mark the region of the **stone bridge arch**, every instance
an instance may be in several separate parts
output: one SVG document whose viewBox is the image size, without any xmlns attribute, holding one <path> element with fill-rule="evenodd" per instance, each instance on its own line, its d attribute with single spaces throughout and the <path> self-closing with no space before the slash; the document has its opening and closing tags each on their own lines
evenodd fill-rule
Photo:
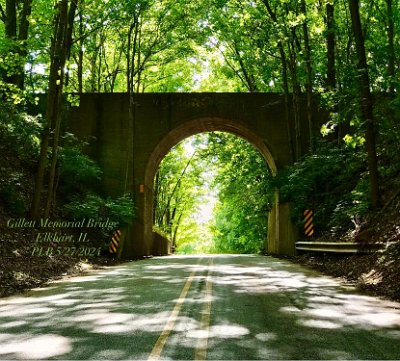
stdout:
<svg viewBox="0 0 400 361">
<path fill-rule="evenodd" d="M 244 138 L 256 147 L 264 157 L 272 173 L 276 174 L 279 170 L 292 163 L 291 146 L 290 140 L 301 134 L 301 149 L 304 154 L 308 148 L 308 122 L 304 105 L 299 128 L 295 133 L 292 118 L 287 122 L 283 94 L 270 93 L 147 93 L 135 95 L 135 109 L 133 117 L 129 110 L 130 100 L 128 94 L 81 94 L 79 106 L 71 108 L 67 116 L 67 130 L 75 134 L 81 139 L 92 139 L 85 151 L 100 164 L 104 172 L 102 187 L 108 195 L 119 196 L 128 188 L 134 195 L 137 207 L 137 218 L 127 230 L 120 257 L 129 258 L 154 254 L 152 231 L 152 204 L 154 175 L 159 164 L 170 148 L 185 138 L 198 133 L 212 131 L 226 131 Z M 269 253 L 292 254 L 296 251 L 293 230 L 289 218 L 289 205 L 279 203 L 278 195 L 276 195 L 275 204 L 269 215 L 269 230 L 267 248 Z M 315 110 L 316 119 L 325 119 L 319 110 Z"/>
<path fill-rule="evenodd" d="M 144 185 L 144 210 L 143 223 L 144 239 L 153 239 L 152 230 L 154 221 L 153 216 L 154 179 L 157 170 L 162 160 L 169 151 L 174 146 L 184 139 L 194 135 L 206 132 L 219 131 L 227 132 L 238 136 L 244 139 L 254 146 L 260 153 L 264 159 L 270 171 L 275 176 L 277 172 L 277 168 L 272 154 L 265 142 L 257 135 L 243 125 L 231 120 L 214 117 L 207 117 L 188 121 L 175 128 L 165 135 L 164 137 L 157 145 L 150 156 L 145 170 Z M 271 227 L 275 226 L 272 223 Z"/>
</svg>

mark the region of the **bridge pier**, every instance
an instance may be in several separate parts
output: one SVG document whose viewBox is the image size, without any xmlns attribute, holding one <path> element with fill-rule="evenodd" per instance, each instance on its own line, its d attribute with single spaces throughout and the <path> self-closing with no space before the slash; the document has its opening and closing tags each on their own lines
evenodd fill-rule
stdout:
<svg viewBox="0 0 400 361">
<path fill-rule="evenodd" d="M 279 203 L 279 195 L 276 195 L 274 204 L 268 216 L 268 237 L 266 243 L 266 249 L 269 254 L 287 255 L 291 256 L 296 254 L 296 250 L 295 246 L 296 240 L 296 232 L 290 217 L 290 203 Z"/>
<path fill-rule="evenodd" d="M 144 207 L 144 197 L 148 197 L 152 200 L 152 193 L 150 188 L 146 187 L 146 195 L 141 194 L 142 202 L 138 201 L 138 206 L 136 219 L 132 223 L 126 230 L 126 235 L 118 256 L 122 259 L 131 259 L 154 255 L 167 255 L 170 251 L 169 245 L 159 245 L 160 242 L 166 242 L 166 240 L 158 239 L 152 230 L 152 222 L 146 222 L 146 217 L 152 217 Z M 296 230 L 292 223 L 290 215 L 290 203 L 280 203 L 277 191 L 272 208 L 268 215 L 268 236 L 266 240 L 266 250 L 268 254 L 285 255 L 291 256 L 296 254 L 295 241 L 296 243 Z M 159 242 L 156 244 L 155 236 Z"/>
<path fill-rule="evenodd" d="M 131 224 L 126 227 L 126 237 L 119 257 L 122 259 L 134 259 L 140 257 L 155 255 L 158 252 L 154 252 L 153 245 L 153 221 L 152 208 L 147 206 L 151 203 L 152 206 L 153 198 L 152 184 L 147 186 L 138 184 L 132 184 L 135 201 L 136 211 Z M 144 186 L 143 189 L 140 188 Z"/>
</svg>

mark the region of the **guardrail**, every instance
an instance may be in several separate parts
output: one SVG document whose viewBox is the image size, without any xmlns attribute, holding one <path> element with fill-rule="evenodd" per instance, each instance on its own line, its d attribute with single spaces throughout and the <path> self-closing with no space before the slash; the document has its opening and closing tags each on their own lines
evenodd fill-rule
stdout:
<svg viewBox="0 0 400 361">
<path fill-rule="evenodd" d="M 354 254 L 358 253 L 363 254 L 367 253 L 382 252 L 387 245 L 386 243 L 378 243 L 364 244 L 353 242 L 312 242 L 300 241 L 296 243 L 296 250 L 302 252 L 310 252 L 331 253 Z"/>
</svg>

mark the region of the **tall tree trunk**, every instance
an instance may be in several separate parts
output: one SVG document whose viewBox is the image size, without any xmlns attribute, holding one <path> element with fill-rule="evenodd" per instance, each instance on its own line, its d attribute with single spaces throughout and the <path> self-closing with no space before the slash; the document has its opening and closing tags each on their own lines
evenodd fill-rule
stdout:
<svg viewBox="0 0 400 361">
<path fill-rule="evenodd" d="M 102 34 L 100 34 L 100 42 L 98 50 L 99 57 L 97 69 L 97 90 L 99 93 L 102 92 L 102 77 L 103 59 L 103 54 L 104 50 L 103 47 Z"/>
<path fill-rule="evenodd" d="M 289 67 L 291 76 L 292 86 L 292 100 L 293 114 L 295 133 L 295 161 L 299 160 L 302 154 L 301 132 L 300 119 L 300 103 L 301 91 L 300 86 L 298 82 L 297 65 L 297 60 L 296 47 L 292 38 L 288 45 L 289 53 Z"/>
<path fill-rule="evenodd" d="M 140 32 L 140 14 L 135 14 L 128 33 L 127 65 L 127 90 L 129 98 L 129 121 L 126 140 L 127 144 L 126 149 L 127 149 L 125 170 L 124 193 L 131 193 L 131 188 L 130 179 L 132 179 L 133 186 L 135 185 L 134 164 L 134 147 L 135 127 L 134 127 L 136 112 L 136 90 L 135 77 L 137 70 L 136 64 L 138 53 L 138 39 Z M 132 193 L 133 197 L 135 196 L 134 190 Z"/>
<path fill-rule="evenodd" d="M 387 7 L 388 25 L 387 29 L 388 35 L 388 67 L 389 87 L 389 91 L 393 96 L 395 92 L 395 63 L 396 59 L 394 43 L 394 34 L 395 34 L 393 14 L 393 0 L 386 0 Z"/>
<path fill-rule="evenodd" d="M 153 190 L 153 209 L 152 222 L 157 225 L 156 217 L 157 213 L 157 207 L 160 189 L 160 170 L 157 170 L 155 177 Z"/>
<path fill-rule="evenodd" d="M 11 53 L 17 53 L 18 51 L 16 44 L 17 36 L 17 4 L 16 0 L 6 0 L 5 14 L 4 18 L 5 28 L 5 35 L 8 40 L 10 40 L 11 45 L 10 50 Z M 10 83 L 16 85 L 18 84 L 18 76 L 16 73 L 12 74 L 4 74 L 4 78 L 5 82 Z"/>
<path fill-rule="evenodd" d="M 59 86 L 58 75 L 59 59 L 55 56 L 60 38 L 60 23 L 63 7 L 63 3 L 58 3 L 53 25 L 53 36 L 51 44 L 50 59 L 51 61 L 49 78 L 49 82 L 45 120 L 46 124 L 45 125 L 41 142 L 40 153 L 37 170 L 35 178 L 35 187 L 30 212 L 31 219 L 38 219 L 40 216 L 40 206 L 42 195 L 45 171 L 46 171 L 48 160 L 48 152 L 51 130 L 54 125 L 54 116 L 57 110 Z"/>
<path fill-rule="evenodd" d="M 81 46 L 78 52 L 78 60 L 77 64 L 78 68 L 77 69 L 78 87 L 78 93 L 81 94 L 83 93 L 83 58 L 84 54 L 82 49 Z"/>
<path fill-rule="evenodd" d="M 18 35 L 18 40 L 23 44 L 20 44 L 19 55 L 25 59 L 26 59 L 28 53 L 27 46 L 26 42 L 28 38 L 29 28 L 29 18 L 31 14 L 32 8 L 32 0 L 23 0 L 21 13 L 20 14 L 19 28 Z M 25 75 L 24 64 L 21 64 L 17 76 L 17 85 L 20 89 L 24 89 L 25 85 Z"/>
<path fill-rule="evenodd" d="M 30 212 L 31 218 L 36 219 L 40 217 L 40 206 L 44 182 L 44 177 L 48 162 L 48 150 L 51 139 L 51 135 L 53 135 L 53 152 L 50 172 L 49 173 L 49 190 L 46 202 L 45 214 L 48 214 L 54 188 L 55 168 L 57 157 L 58 142 L 60 130 L 63 84 L 64 80 L 63 70 L 68 52 L 67 45 L 69 43 L 69 37 L 73 33 L 68 28 L 68 8 L 69 0 L 60 0 L 56 6 L 56 12 L 54 20 L 53 36 L 50 55 L 51 59 L 46 114 L 45 118 L 46 123 L 42 138 L 39 161 L 35 181 L 35 189 Z M 73 4 L 70 8 L 75 8 Z M 76 1 L 72 0 L 72 3 Z"/>
<path fill-rule="evenodd" d="M 379 201 L 379 191 L 378 172 L 376 148 L 376 139 L 375 124 L 373 116 L 373 100 L 370 90 L 369 73 L 366 58 L 364 38 L 362 30 L 358 0 L 349 0 L 349 5 L 352 23 L 352 26 L 355 39 L 358 61 L 359 81 L 361 90 L 360 93 L 360 101 L 361 113 L 366 129 L 366 147 L 368 158 L 368 165 L 370 182 L 371 204 L 374 209 L 377 208 Z"/>
<path fill-rule="evenodd" d="M 27 47 L 26 40 L 28 39 L 29 27 L 29 18 L 31 14 L 32 4 L 32 0 L 20 0 L 20 2 L 16 0 L 6 0 L 5 11 L 0 3 L 0 17 L 5 25 L 5 36 L 10 42 L 9 52 L 16 55 L 18 58 L 15 63 L 14 61 L 12 74 L 3 73 L 2 76 L 5 82 L 16 85 L 19 89 L 23 90 L 24 86 L 25 72 L 24 68 L 25 64 L 24 60 L 27 55 Z M 21 6 L 21 10 L 18 12 L 18 6 Z"/>
<path fill-rule="evenodd" d="M 17 4 L 16 0 L 6 0 L 5 21 L 5 34 L 8 39 L 16 40 L 17 38 Z"/>
<path fill-rule="evenodd" d="M 59 58 L 58 70 L 59 76 L 59 85 L 57 107 L 56 113 L 54 115 L 54 127 L 53 134 L 52 155 L 49 173 L 47 198 L 45 210 L 45 217 L 48 217 L 55 197 L 55 188 L 56 168 L 58 160 L 58 152 L 61 127 L 63 94 L 64 78 L 63 70 L 65 66 L 67 58 L 69 58 L 72 44 L 72 35 L 75 16 L 78 0 L 70 0 L 71 3 L 68 9 L 68 0 L 65 0 L 65 3 L 61 10 L 60 25 L 60 31 L 59 33 L 61 37 L 56 48 L 55 56 Z"/>
<path fill-rule="evenodd" d="M 302 145 L 301 118 L 301 89 L 300 84 L 298 80 L 298 61 L 297 54 L 302 51 L 300 42 L 296 34 L 296 30 L 293 26 L 287 33 L 288 43 L 289 67 L 291 75 L 292 89 L 292 100 L 293 114 L 295 133 L 295 160 L 299 160 L 303 152 Z M 290 12 L 288 4 L 285 5 L 286 16 L 289 16 Z"/>
<path fill-rule="evenodd" d="M 245 86 L 248 88 L 249 92 L 258 92 L 258 89 L 253 75 L 248 72 L 248 71 L 241 55 L 238 47 L 236 41 L 234 43 L 234 50 L 241 69 L 243 74 L 243 78 L 245 81 Z"/>
<path fill-rule="evenodd" d="M 336 70 L 336 51 L 335 28 L 335 5 L 332 3 L 326 3 L 326 24 L 327 30 L 326 35 L 327 59 L 327 63 L 326 84 L 325 82 L 326 91 L 331 92 L 335 92 L 337 87 Z M 340 123 L 336 127 L 336 132 L 337 143 L 340 144 L 345 133 L 347 128 L 346 124 Z M 334 112 L 338 111 L 338 106 L 335 104 L 333 111 Z"/>
<path fill-rule="evenodd" d="M 301 0 L 301 10 L 305 17 L 305 19 L 302 25 L 303 30 L 304 44 L 304 53 L 306 65 L 306 69 L 307 79 L 306 83 L 307 105 L 307 115 L 309 132 L 309 136 L 310 148 L 312 154 L 314 151 L 314 132 L 312 108 L 312 100 L 313 96 L 312 81 L 313 76 L 312 71 L 312 67 L 311 50 L 310 46 L 308 26 L 307 19 L 307 10 L 305 0 Z"/>
<path fill-rule="evenodd" d="M 82 7 L 83 5 L 83 1 L 80 2 L 81 7 L 79 13 L 79 46 L 77 64 L 78 89 L 79 94 L 83 94 L 83 64 L 84 54 L 83 50 L 84 46 L 84 28 L 83 11 Z"/>
<path fill-rule="evenodd" d="M 280 55 L 282 70 L 282 85 L 284 93 L 285 114 L 286 126 L 286 130 L 289 143 L 290 158 L 293 162 L 295 151 L 295 145 L 293 141 L 291 130 L 291 120 L 290 113 L 291 115 L 290 106 L 290 100 L 289 85 L 287 65 L 287 61 L 285 52 L 284 47 L 281 41 L 278 44 Z"/>
<path fill-rule="evenodd" d="M 290 114 L 291 114 L 289 86 L 287 63 L 285 50 L 281 41 L 278 44 L 279 50 L 279 54 L 281 59 L 282 73 L 282 80 L 283 94 L 285 106 L 286 133 L 288 138 L 289 144 L 290 159 L 293 161 L 295 152 L 295 145 L 293 141 L 292 132 L 291 119 Z"/>
<path fill-rule="evenodd" d="M 98 91 L 97 88 L 97 60 L 98 56 L 97 41 L 97 32 L 94 36 L 94 44 L 95 50 L 92 54 L 90 58 L 90 75 L 91 73 L 90 82 L 90 88 L 91 92 L 95 93 Z"/>
<path fill-rule="evenodd" d="M 286 129 L 289 142 L 290 146 L 290 152 L 291 160 L 294 160 L 295 149 L 295 145 L 292 138 L 291 134 L 291 130 L 290 113 L 291 115 L 290 106 L 290 100 L 289 85 L 287 63 L 287 59 L 283 43 L 279 38 L 278 43 L 278 47 L 280 55 L 281 64 L 282 70 L 282 85 L 284 93 L 285 112 L 286 124 Z M 273 10 L 268 0 L 263 0 L 263 2 L 266 7 L 267 11 L 271 18 L 276 25 L 278 21 L 276 14 Z"/>
<path fill-rule="evenodd" d="M 181 173 L 171 193 L 170 195 L 169 193 L 168 199 L 165 206 L 163 211 L 161 214 L 160 219 L 163 219 L 166 212 L 170 210 L 170 205 L 173 198 L 175 194 L 179 189 L 182 178 L 184 177 L 188 168 L 195 156 L 197 152 L 198 151 L 194 151 L 192 155 L 188 161 L 185 167 Z"/>
<path fill-rule="evenodd" d="M 172 245 L 173 249 L 176 249 L 176 242 L 179 228 L 180 228 L 181 221 L 182 219 L 183 213 L 181 212 L 176 222 L 175 223 L 175 227 L 173 231 L 172 240 Z"/>
<path fill-rule="evenodd" d="M 333 4 L 328 3 L 326 6 L 326 18 L 327 34 L 326 38 L 327 52 L 327 73 L 326 84 L 327 90 L 331 91 L 336 88 L 336 78 L 335 55 L 335 30 L 334 13 L 335 9 Z"/>
</svg>

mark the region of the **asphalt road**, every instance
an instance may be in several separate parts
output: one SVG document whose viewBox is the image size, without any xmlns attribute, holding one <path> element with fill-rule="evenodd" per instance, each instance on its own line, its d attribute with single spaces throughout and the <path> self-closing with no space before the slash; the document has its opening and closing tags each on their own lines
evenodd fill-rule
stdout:
<svg viewBox="0 0 400 361">
<path fill-rule="evenodd" d="M 0 359 L 108 359 L 177 360 L 296 359 L 400 359 L 400 304 L 356 293 L 352 288 L 342 285 L 339 281 L 282 260 L 258 256 L 215 255 L 211 256 L 177 256 L 144 260 L 94 272 L 89 275 L 56 283 L 47 288 L 34 290 L 21 297 L 12 297 L 0 300 Z"/>
</svg>

